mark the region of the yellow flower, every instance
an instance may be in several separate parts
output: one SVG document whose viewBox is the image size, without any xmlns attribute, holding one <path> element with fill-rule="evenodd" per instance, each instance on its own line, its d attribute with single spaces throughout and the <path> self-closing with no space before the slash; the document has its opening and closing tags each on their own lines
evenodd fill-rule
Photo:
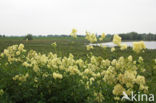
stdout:
<svg viewBox="0 0 156 103">
<path fill-rule="evenodd" d="M 33 68 L 34 72 L 38 72 L 39 70 L 39 69 L 38 65 L 35 64 Z"/>
<path fill-rule="evenodd" d="M 22 51 L 24 49 L 24 45 L 22 44 L 20 44 L 18 48 L 19 51 Z"/>
<path fill-rule="evenodd" d="M 38 80 L 36 76 L 34 79 L 34 83 L 35 81 L 37 84 Z"/>
<path fill-rule="evenodd" d="M 46 77 L 44 78 L 48 77 L 48 73 L 43 73 L 42 77 Z"/>
<path fill-rule="evenodd" d="M 101 37 L 99 39 L 101 42 L 105 37 L 105 33 L 102 33 Z"/>
<path fill-rule="evenodd" d="M 90 79 L 90 81 L 94 81 L 95 80 L 92 76 Z"/>
<path fill-rule="evenodd" d="M 92 45 L 91 45 L 87 45 L 86 47 L 88 51 L 94 48 L 93 47 Z"/>
<path fill-rule="evenodd" d="M 136 79 L 136 83 L 142 85 L 140 84 L 145 84 L 145 77 L 143 76 L 138 75 Z"/>
<path fill-rule="evenodd" d="M 115 34 L 113 38 L 113 43 L 118 45 L 119 47 L 121 42 L 121 37 L 116 34 Z"/>
<path fill-rule="evenodd" d="M 16 55 L 20 55 L 20 51 L 18 51 L 17 50 Z"/>
<path fill-rule="evenodd" d="M 133 42 L 133 50 L 137 53 L 138 53 L 142 50 L 146 48 L 146 47 L 143 41 L 139 41 L 141 42 Z"/>
<path fill-rule="evenodd" d="M 111 47 L 111 52 L 114 52 L 115 50 L 114 46 L 112 49 Z"/>
<path fill-rule="evenodd" d="M 4 53 L 1 53 L 0 56 L 3 57 L 4 57 Z"/>
<path fill-rule="evenodd" d="M 77 38 L 77 33 L 76 35 L 77 31 L 76 29 L 72 29 L 72 33 L 70 34 L 73 38 Z"/>
<path fill-rule="evenodd" d="M 80 74 L 80 73 L 79 69 L 75 66 L 74 68 L 74 66 L 70 66 L 68 70 L 70 73 L 70 75 Z"/>
<path fill-rule="evenodd" d="M 15 75 L 13 78 L 13 80 L 18 80 L 22 82 L 25 82 L 26 80 L 29 76 L 29 74 L 27 73 L 24 75 L 19 74 L 21 75 Z"/>
<path fill-rule="evenodd" d="M 121 44 L 120 49 L 121 50 L 126 50 L 127 49 L 127 45 L 125 44 Z"/>
<path fill-rule="evenodd" d="M 148 91 L 148 86 L 145 86 L 141 84 L 139 88 L 139 90 L 144 90 L 145 92 Z"/>
<path fill-rule="evenodd" d="M 73 28 L 72 31 L 72 33 L 77 33 L 77 30 Z"/>
<path fill-rule="evenodd" d="M 140 55 L 138 62 L 141 63 L 143 62 L 143 59 Z"/>
<path fill-rule="evenodd" d="M 136 75 L 137 74 L 133 71 L 125 71 L 125 72 L 120 81 L 122 83 L 127 84 L 125 85 L 129 88 L 133 88 L 133 85 L 135 81 Z"/>
<path fill-rule="evenodd" d="M 4 54 L 7 56 L 9 56 L 9 51 L 6 49 L 4 49 Z"/>
<path fill-rule="evenodd" d="M 120 97 L 114 97 L 114 100 L 119 101 L 120 99 Z"/>
<path fill-rule="evenodd" d="M 51 46 L 56 47 L 57 46 L 56 42 L 55 42 L 51 44 Z"/>
<path fill-rule="evenodd" d="M 112 65 L 116 65 L 117 61 L 116 59 L 113 59 L 111 63 Z"/>
<path fill-rule="evenodd" d="M 13 50 L 17 50 L 18 45 L 13 45 L 12 48 Z"/>
<path fill-rule="evenodd" d="M 19 77 L 19 75 L 15 75 L 13 78 L 13 80 L 17 80 Z"/>
<path fill-rule="evenodd" d="M 86 32 L 86 36 L 85 39 L 86 39 L 92 43 L 97 41 L 96 35 L 93 33 L 92 34 L 88 32 Z"/>
<path fill-rule="evenodd" d="M 26 62 L 25 61 L 22 65 L 26 67 L 29 67 L 31 65 L 29 64 Z"/>
<path fill-rule="evenodd" d="M 1 97 L 4 93 L 3 89 L 0 89 L 0 95 Z"/>
<path fill-rule="evenodd" d="M 128 57 L 128 61 L 131 62 L 132 62 L 133 58 L 131 55 Z"/>
<path fill-rule="evenodd" d="M 105 36 L 105 33 L 102 33 L 101 37 L 104 38 L 105 38 L 106 34 Z"/>
<path fill-rule="evenodd" d="M 75 62 L 81 67 L 85 66 L 84 65 L 84 63 L 82 59 L 80 59 Z"/>
<path fill-rule="evenodd" d="M 121 86 L 123 85 L 118 84 L 114 86 L 113 93 L 115 95 L 122 95 L 123 94 L 123 90 L 124 91 L 126 90 Z"/>
<path fill-rule="evenodd" d="M 53 78 L 56 79 L 62 79 L 63 78 L 62 74 L 56 73 L 54 71 L 53 76 Z"/>
<path fill-rule="evenodd" d="M 102 93 L 101 92 L 97 93 L 95 91 L 94 95 L 96 98 L 94 99 L 98 102 L 96 103 L 102 103 L 104 99 L 104 97 Z"/>
</svg>

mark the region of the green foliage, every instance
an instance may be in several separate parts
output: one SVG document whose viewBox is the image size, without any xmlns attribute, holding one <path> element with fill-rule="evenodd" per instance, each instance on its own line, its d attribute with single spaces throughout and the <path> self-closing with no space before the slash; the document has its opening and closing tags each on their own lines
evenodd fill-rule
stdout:
<svg viewBox="0 0 156 103">
<path fill-rule="evenodd" d="M 49 77 L 47 78 L 43 78 L 41 74 L 46 71 L 46 72 L 51 73 L 48 68 L 42 67 L 42 70 L 45 70 L 40 74 L 35 74 L 32 69 L 33 68 L 27 68 L 21 65 L 22 63 L 18 63 L 16 62 L 11 64 L 7 66 L 9 68 L 6 68 L 5 63 L 8 59 L 4 60 L 0 62 L 1 63 L 0 68 L 0 89 L 3 88 L 5 92 L 3 96 L 0 99 L 2 103 L 87 103 L 85 102 L 92 103 L 90 102 L 95 103 L 95 101 L 89 100 L 91 101 L 86 101 L 88 95 L 93 94 L 92 92 L 85 89 L 84 85 L 79 82 L 82 78 L 77 75 L 75 77 L 71 76 L 65 77 L 61 80 L 57 81 Z M 21 39 L 24 39 L 22 38 L 10 38 L 5 40 L 0 40 L 0 48 L 1 52 L 8 46 L 10 45 L 24 43 L 27 50 L 31 50 L 32 49 L 37 51 L 41 53 L 46 53 L 51 52 L 56 53 L 60 57 L 64 57 L 64 56 L 68 57 L 69 53 L 73 54 L 75 58 L 80 58 L 84 60 L 89 60 L 88 57 L 88 52 L 85 45 L 89 43 L 82 37 L 78 37 L 76 40 L 69 37 L 50 37 L 48 38 L 36 38 L 32 41 L 27 42 Z M 119 58 L 120 56 L 127 57 L 131 54 L 133 56 L 135 61 L 141 55 L 144 59 L 144 66 L 147 71 L 146 70 L 145 76 L 150 89 L 149 93 L 156 93 L 156 86 L 155 82 L 156 80 L 155 71 L 153 71 L 152 66 L 153 68 L 153 63 L 152 59 L 156 59 L 156 50 L 145 50 L 145 53 L 140 53 L 139 55 L 134 52 L 133 52 L 131 48 L 129 48 L 125 51 L 121 52 L 119 48 L 117 47 L 115 52 L 110 52 L 110 48 L 102 49 L 104 48 L 97 47 L 93 47 L 96 48 L 90 51 L 96 56 L 100 58 L 98 58 L 99 63 L 103 57 L 105 59 L 109 58 L 111 60 Z M 30 77 L 28 78 L 27 82 L 23 83 L 19 86 L 20 81 L 14 81 L 13 82 L 12 77 L 18 74 L 26 74 L 24 73 L 28 72 Z M 102 83 L 103 87 L 108 88 L 106 91 L 104 88 L 104 94 L 103 94 L 106 100 L 108 100 L 107 103 L 113 103 L 116 101 L 109 99 L 112 95 L 111 91 L 113 87 L 103 84 Z M 39 86 L 38 88 L 33 87 L 36 82 L 35 83 L 34 79 L 37 75 Z M 53 43 L 56 42 L 57 46 L 57 50 L 51 47 L 51 43 Z M 93 85 L 98 89 L 97 84 Z"/>
</svg>

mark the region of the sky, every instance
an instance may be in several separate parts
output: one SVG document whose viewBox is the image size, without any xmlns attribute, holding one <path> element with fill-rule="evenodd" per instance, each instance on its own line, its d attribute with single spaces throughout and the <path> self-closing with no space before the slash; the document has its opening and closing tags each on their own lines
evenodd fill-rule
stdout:
<svg viewBox="0 0 156 103">
<path fill-rule="evenodd" d="M 156 0 L 0 0 L 0 34 L 11 35 L 25 35 L 29 33 L 36 35 L 59 34 L 70 34 L 72 28 L 76 28 L 79 34 L 85 34 L 85 30 L 86 31 L 99 34 L 103 33 L 112 33 L 110 34 L 119 33 L 123 33 L 130 32 L 134 31 L 140 33 L 156 33 Z"/>
</svg>

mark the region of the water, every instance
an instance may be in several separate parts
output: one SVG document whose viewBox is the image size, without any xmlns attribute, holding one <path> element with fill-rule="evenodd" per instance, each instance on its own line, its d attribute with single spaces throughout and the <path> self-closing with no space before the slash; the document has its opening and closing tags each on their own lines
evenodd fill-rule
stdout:
<svg viewBox="0 0 156 103">
<path fill-rule="evenodd" d="M 145 44 L 147 49 L 156 49 L 156 41 L 144 41 Z M 93 45 L 97 46 L 95 45 L 100 46 L 100 44 L 102 44 L 104 47 L 104 45 L 108 47 L 113 47 L 117 45 L 113 44 L 113 42 L 109 42 L 105 43 L 101 43 L 95 44 L 90 44 Z M 133 42 L 123 42 L 120 44 L 127 44 L 127 46 L 132 47 L 133 46 Z"/>
</svg>

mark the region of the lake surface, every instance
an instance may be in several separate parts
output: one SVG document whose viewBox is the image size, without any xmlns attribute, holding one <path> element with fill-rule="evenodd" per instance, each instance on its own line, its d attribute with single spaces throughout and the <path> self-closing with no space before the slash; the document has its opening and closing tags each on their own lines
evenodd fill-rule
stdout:
<svg viewBox="0 0 156 103">
<path fill-rule="evenodd" d="M 144 41 L 145 44 L 147 49 L 156 49 L 156 41 Z M 100 43 L 96 44 L 92 44 L 90 45 L 100 46 L 100 44 L 104 45 L 102 46 L 106 45 L 107 47 L 111 47 L 118 46 L 112 43 L 114 42 L 107 42 L 105 43 Z M 123 42 L 120 44 L 127 44 L 127 46 L 132 47 L 133 46 L 133 42 Z"/>
</svg>

